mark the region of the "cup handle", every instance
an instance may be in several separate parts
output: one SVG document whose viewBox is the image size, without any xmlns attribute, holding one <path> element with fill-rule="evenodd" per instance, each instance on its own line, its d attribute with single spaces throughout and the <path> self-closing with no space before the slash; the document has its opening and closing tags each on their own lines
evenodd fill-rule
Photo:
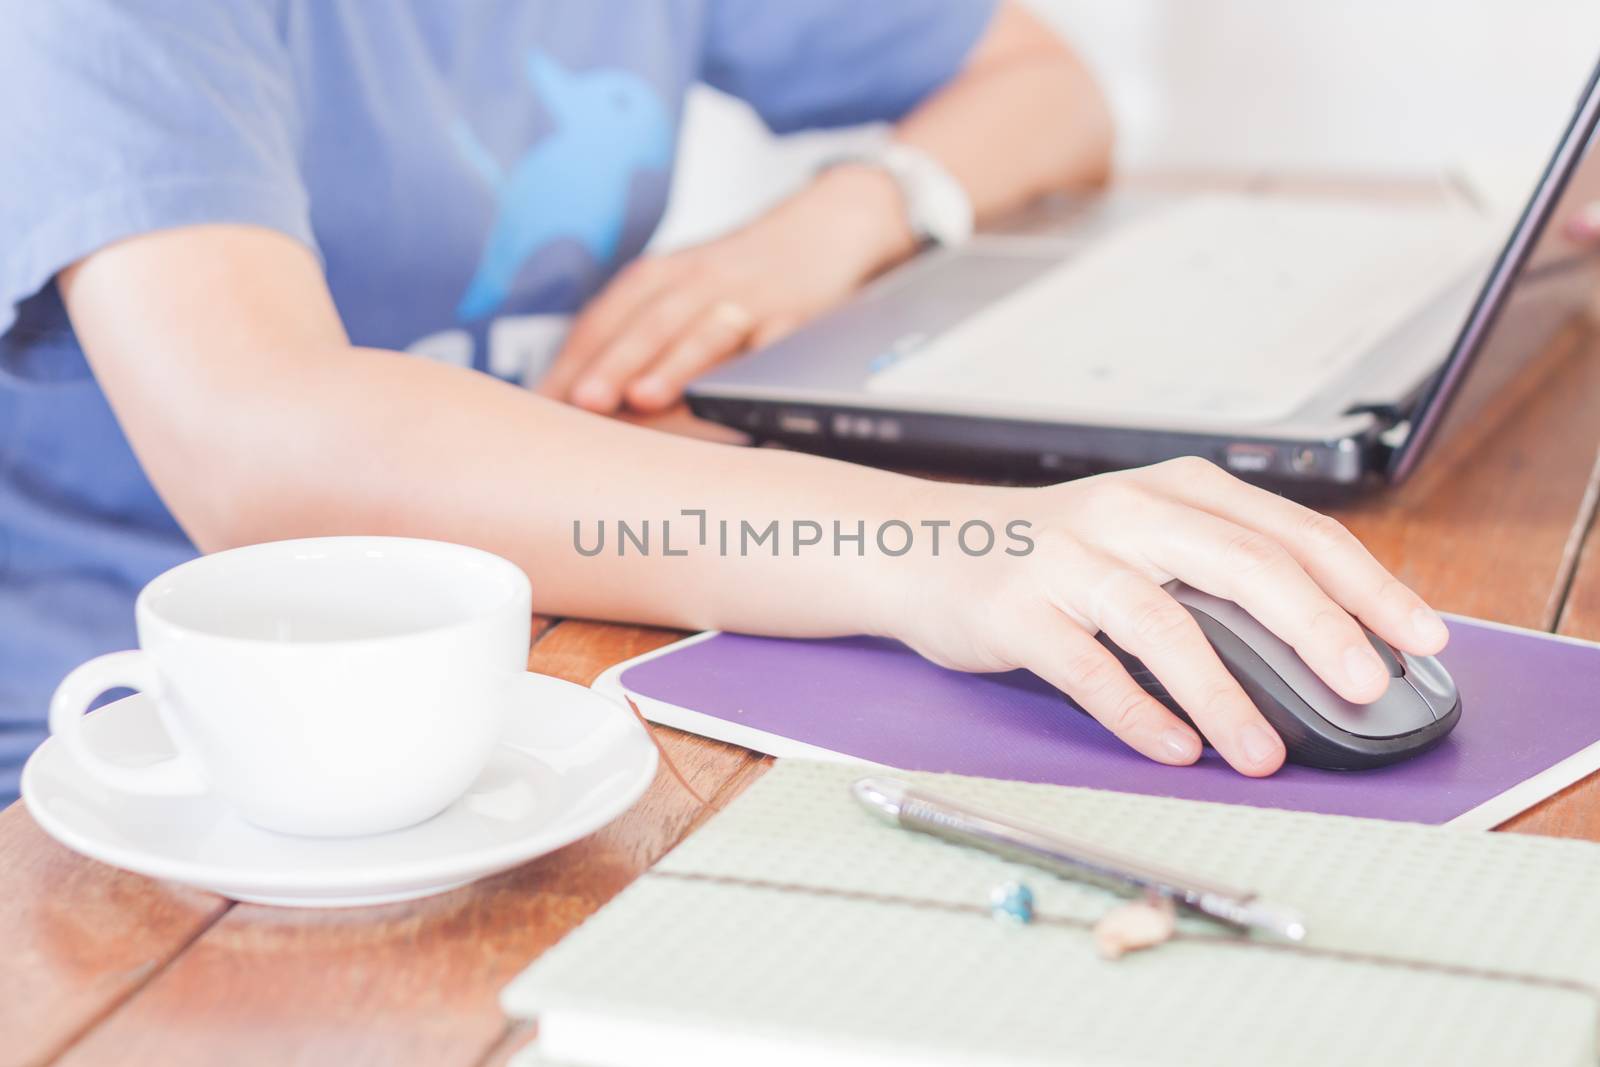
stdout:
<svg viewBox="0 0 1600 1067">
<path fill-rule="evenodd" d="M 108 690 L 125 687 L 139 690 L 154 698 L 160 689 L 156 670 L 142 651 L 111 652 L 88 661 L 71 671 L 54 692 L 48 719 L 52 735 L 60 739 L 84 770 L 109 787 L 129 793 L 153 795 L 191 795 L 207 792 L 209 787 L 190 755 L 180 751 L 176 756 L 145 766 L 128 766 L 109 761 L 89 748 L 83 729 L 84 714 L 93 700 Z"/>
</svg>

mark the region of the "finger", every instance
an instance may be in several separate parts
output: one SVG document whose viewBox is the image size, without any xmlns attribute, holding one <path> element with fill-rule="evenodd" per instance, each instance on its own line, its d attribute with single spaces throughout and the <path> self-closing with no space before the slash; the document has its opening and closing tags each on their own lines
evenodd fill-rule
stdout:
<svg viewBox="0 0 1600 1067">
<path fill-rule="evenodd" d="M 1390 644 L 1416 654 L 1430 655 L 1445 647 L 1449 634 L 1442 620 L 1426 603 L 1380 564 L 1351 532 L 1335 519 L 1238 480 L 1201 459 L 1162 465 L 1161 480 L 1170 497 L 1265 534 L 1285 548 L 1323 590 Z"/>
<path fill-rule="evenodd" d="M 1157 501 L 1151 505 L 1151 522 L 1141 530 L 1150 542 L 1149 554 L 1160 557 L 1164 569 L 1206 593 L 1236 602 L 1290 646 L 1340 696 L 1355 703 L 1369 703 L 1386 693 L 1390 679 L 1387 670 L 1356 621 L 1328 595 L 1285 548 L 1266 535 L 1186 505 Z"/>
<path fill-rule="evenodd" d="M 603 414 L 615 411 L 622 401 L 626 387 L 645 368 L 661 358 L 674 342 L 703 314 L 711 301 L 708 293 L 686 286 L 677 286 L 658 293 L 637 310 L 612 340 L 581 371 L 571 390 L 572 403 Z"/>
<path fill-rule="evenodd" d="M 1171 765 L 1189 765 L 1199 758 L 1203 746 L 1195 732 L 1137 685 L 1111 653 L 1063 615 L 1052 610 L 1038 625 L 1026 626 L 1019 666 L 1030 670 L 1068 696 L 1127 745 L 1151 759 Z"/>
<path fill-rule="evenodd" d="M 1108 562 L 1098 583 L 1071 582 L 1067 588 L 1089 589 L 1092 602 L 1074 605 L 1077 611 L 1085 615 L 1125 651 L 1138 658 L 1154 674 L 1228 763 L 1246 776 L 1265 776 L 1279 769 L 1285 757 L 1284 745 L 1224 666 L 1188 610 L 1148 578 Z"/>
<path fill-rule="evenodd" d="M 669 258 L 649 258 L 636 261 L 623 270 L 597 295 L 580 312 L 550 368 L 535 391 L 564 401 L 583 370 L 616 335 L 640 307 L 676 281 L 683 268 Z"/>
<path fill-rule="evenodd" d="M 742 305 L 729 301 L 719 301 L 701 315 L 699 320 L 669 347 L 665 355 L 632 382 L 625 390 L 629 405 L 639 411 L 660 411 L 676 403 L 689 380 L 710 367 L 735 354 L 743 347 L 754 325 L 753 317 Z"/>
</svg>

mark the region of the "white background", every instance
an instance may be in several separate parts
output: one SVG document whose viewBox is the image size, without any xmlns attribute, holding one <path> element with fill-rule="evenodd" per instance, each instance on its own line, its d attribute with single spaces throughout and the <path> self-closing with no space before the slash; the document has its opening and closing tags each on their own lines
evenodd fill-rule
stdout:
<svg viewBox="0 0 1600 1067">
<path fill-rule="evenodd" d="M 1520 199 L 1555 138 L 1600 51 L 1600 1 L 1585 0 L 1029 0 L 1031 5 L 1062 31 L 1096 71 L 1110 96 L 1119 124 L 1118 166 L 1125 171 L 1259 171 L 1377 175 L 1462 174 L 1496 199 Z M 697 240 L 745 219 L 796 185 L 842 138 L 874 136 L 867 131 L 773 139 L 742 104 L 699 89 L 692 99 L 671 209 L 656 244 L 663 247 Z"/>
</svg>

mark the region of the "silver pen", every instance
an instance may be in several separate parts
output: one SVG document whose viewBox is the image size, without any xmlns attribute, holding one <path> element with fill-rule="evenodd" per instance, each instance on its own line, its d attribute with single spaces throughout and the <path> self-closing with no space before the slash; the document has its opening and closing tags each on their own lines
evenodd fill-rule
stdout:
<svg viewBox="0 0 1600 1067">
<path fill-rule="evenodd" d="M 866 808 L 894 825 L 928 834 L 1058 874 L 1119 890 L 1142 891 L 1157 894 L 1189 909 L 1238 928 L 1258 930 L 1284 940 L 1299 942 L 1307 936 L 1304 922 L 1294 911 L 1264 903 L 1254 893 L 1165 870 L 1142 860 L 1117 855 L 1098 846 L 1075 841 L 1049 829 L 916 789 L 898 779 L 874 776 L 856 780 L 851 792 Z"/>
</svg>

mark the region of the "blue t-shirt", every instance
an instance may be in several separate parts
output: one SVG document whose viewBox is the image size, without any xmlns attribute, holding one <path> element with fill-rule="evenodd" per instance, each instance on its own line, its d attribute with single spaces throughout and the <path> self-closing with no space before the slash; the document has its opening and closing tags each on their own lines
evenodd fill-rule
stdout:
<svg viewBox="0 0 1600 1067">
<path fill-rule="evenodd" d="M 155 229 L 205 222 L 252 223 L 285 232 L 315 250 L 352 342 L 456 361 L 511 380 L 522 376 L 531 350 L 549 346 L 548 316 L 572 312 L 645 245 L 663 210 L 685 88 L 698 79 L 742 97 L 777 131 L 898 118 L 956 72 L 992 14 L 992 0 L 452 0 L 348 0 L 51 0 L 6 6 L 0 45 L 0 317 L 0 800 L 14 794 L 21 762 L 41 739 L 48 695 L 68 669 L 95 654 L 135 645 L 131 601 L 145 581 L 196 552 L 143 473 L 79 349 L 52 279 L 64 267 L 110 242 Z"/>
</svg>

